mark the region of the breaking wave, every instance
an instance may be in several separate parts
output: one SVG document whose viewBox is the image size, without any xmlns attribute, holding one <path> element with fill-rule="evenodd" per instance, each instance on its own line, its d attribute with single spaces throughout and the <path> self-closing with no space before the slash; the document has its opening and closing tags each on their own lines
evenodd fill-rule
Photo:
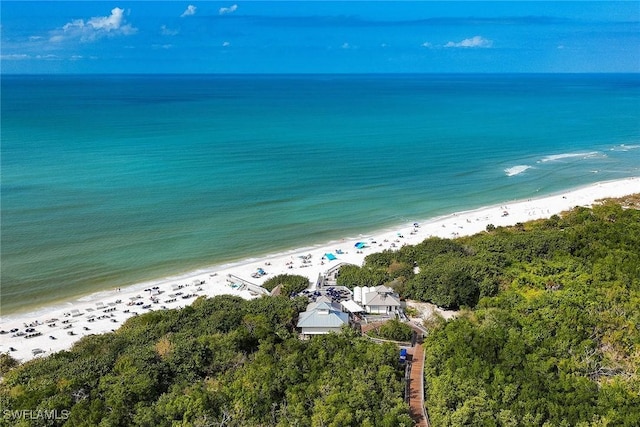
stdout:
<svg viewBox="0 0 640 427">
<path fill-rule="evenodd" d="M 545 156 L 539 161 L 543 163 L 548 162 L 572 158 L 580 158 L 584 159 L 598 156 L 600 153 L 596 151 L 590 152 L 567 153 Z"/>
<path fill-rule="evenodd" d="M 518 165 L 511 167 L 504 170 L 505 174 L 508 176 L 513 176 L 518 175 L 531 168 L 531 166 L 527 165 Z"/>
</svg>

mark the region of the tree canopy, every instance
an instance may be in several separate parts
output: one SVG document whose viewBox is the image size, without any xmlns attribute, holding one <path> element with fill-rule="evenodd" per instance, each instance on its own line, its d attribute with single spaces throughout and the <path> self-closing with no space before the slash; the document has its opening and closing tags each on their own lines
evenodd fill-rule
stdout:
<svg viewBox="0 0 640 427">
<path fill-rule="evenodd" d="M 121 426 L 195 426 L 214 425 L 237 426 L 356 426 L 412 426 L 403 397 L 403 371 L 397 360 L 397 349 L 392 345 L 377 345 L 352 331 L 316 337 L 308 341 L 299 340 L 294 328 L 297 313 L 305 307 L 304 299 L 268 297 L 247 301 L 232 296 L 219 296 L 212 299 L 201 298 L 182 310 L 158 311 L 130 319 L 115 333 L 85 337 L 71 349 L 11 369 L 0 384 L 0 404 L 3 409 L 41 411 L 68 411 L 69 418 L 49 421 L 25 419 L 15 421 L 14 425 Z"/>
<path fill-rule="evenodd" d="M 391 319 L 380 326 L 378 331 L 378 335 L 382 338 L 395 341 L 408 342 L 412 340 L 413 331 L 411 327 L 406 324 L 401 322 L 396 319 Z"/>
<path fill-rule="evenodd" d="M 296 294 L 308 288 L 310 283 L 308 278 L 300 275 L 281 274 L 270 278 L 263 283 L 262 287 L 270 291 L 281 285 L 281 290 L 280 294 L 284 296 L 289 296 L 293 294 Z"/>
<path fill-rule="evenodd" d="M 591 209 L 579 208 L 565 215 L 510 228 L 497 228 L 491 232 L 458 240 L 477 254 L 500 255 L 501 265 L 490 266 L 490 274 L 496 276 L 502 288 L 497 295 L 480 298 L 476 309 L 431 331 L 425 342 L 426 361 L 425 366 L 426 402 L 433 425 L 442 426 L 478 425 L 491 426 L 640 426 L 640 378 L 637 368 L 640 364 L 640 315 L 637 309 L 640 305 L 640 211 L 608 203 Z"/>
</svg>

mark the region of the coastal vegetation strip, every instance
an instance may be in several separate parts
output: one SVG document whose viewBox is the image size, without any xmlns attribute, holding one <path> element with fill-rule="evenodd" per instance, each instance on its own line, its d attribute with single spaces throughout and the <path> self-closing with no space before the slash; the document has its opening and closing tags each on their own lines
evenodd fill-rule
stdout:
<svg viewBox="0 0 640 427">
<path fill-rule="evenodd" d="M 454 240 L 431 238 L 417 245 L 368 255 L 362 267 L 349 267 L 337 277 L 347 286 L 372 285 L 368 276 L 394 288 L 401 296 L 461 309 L 456 319 L 428 321 L 429 333 L 424 344 L 425 397 L 432 426 L 483 425 L 592 426 L 609 425 L 632 426 L 640 424 L 639 395 L 640 313 L 640 213 L 633 204 L 605 201 L 590 208 L 580 208 L 542 220 L 505 227 L 492 227 L 483 233 Z M 375 344 L 351 330 L 300 341 L 294 323 L 308 302 L 304 298 L 265 297 L 249 301 L 223 295 L 212 299 L 199 298 L 193 305 L 180 310 L 157 311 L 130 319 L 115 333 L 83 338 L 73 349 L 15 367 L 8 355 L 2 358 L 3 381 L 0 385 L 1 407 L 13 410 L 54 410 L 68 415 L 67 425 L 158 425 L 212 423 L 228 425 L 412 425 L 409 408 L 403 398 L 403 376 L 395 344 Z"/>
<path fill-rule="evenodd" d="M 426 357 L 425 376 L 427 395 L 426 403 L 433 425 L 444 426 L 473 425 L 640 425 L 640 378 L 637 371 L 640 340 L 638 307 L 640 298 L 640 213 L 637 209 L 638 195 L 614 201 L 602 201 L 591 209 L 581 208 L 545 219 L 508 227 L 487 227 L 487 232 L 454 240 L 430 238 L 420 244 L 368 256 L 362 267 L 351 267 L 340 276 L 339 282 L 347 287 L 378 281 L 394 287 L 403 297 L 432 302 L 444 307 L 463 309 L 456 319 L 429 322 L 430 331 L 425 342 Z"/>
<path fill-rule="evenodd" d="M 476 308 L 432 330 L 425 342 L 426 355 L 425 378 L 427 386 L 427 405 L 433 424 L 440 426 L 473 425 L 529 425 L 640 426 L 640 379 L 637 368 L 640 362 L 640 318 L 637 309 L 640 299 L 640 211 L 606 203 L 591 209 L 577 209 L 566 215 L 466 239 L 459 243 L 477 251 L 488 250 L 494 254 L 500 254 L 505 263 L 496 276 L 500 291 L 494 296 L 482 298 Z"/>
<path fill-rule="evenodd" d="M 131 319 L 115 333 L 83 338 L 71 351 L 63 351 L 42 359 L 30 361 L 5 373 L 0 389 L 3 409 L 52 409 L 69 411 L 65 420 L 51 420 L 56 425 L 97 425 L 102 424 L 126 426 L 214 425 L 240 426 L 333 425 L 391 426 L 412 425 L 408 406 L 404 401 L 403 369 L 398 362 L 398 351 L 395 345 L 373 343 L 353 331 L 316 337 L 307 341 L 300 341 L 294 328 L 296 316 L 307 305 L 304 298 L 267 297 L 247 301 L 237 297 L 221 296 L 211 299 L 199 299 L 193 305 L 180 310 L 158 311 Z M 14 420 L 16 425 L 29 425 L 30 420 Z"/>
</svg>

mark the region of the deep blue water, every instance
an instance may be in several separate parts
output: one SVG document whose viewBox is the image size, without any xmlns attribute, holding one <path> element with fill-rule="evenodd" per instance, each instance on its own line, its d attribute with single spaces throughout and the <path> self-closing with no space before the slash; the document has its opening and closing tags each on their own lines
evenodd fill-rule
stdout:
<svg viewBox="0 0 640 427">
<path fill-rule="evenodd" d="M 106 289 L 213 265 L 364 233 L 392 225 L 509 200 L 533 197 L 599 181 L 640 175 L 640 75 L 544 75 L 170 76 L 1 76 L 2 311 L 6 313 L 102 289 Z"/>
</svg>

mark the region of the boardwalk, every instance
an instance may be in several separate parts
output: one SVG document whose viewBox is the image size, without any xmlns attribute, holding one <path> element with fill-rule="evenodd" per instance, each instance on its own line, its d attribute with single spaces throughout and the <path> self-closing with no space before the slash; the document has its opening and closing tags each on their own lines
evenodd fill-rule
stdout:
<svg viewBox="0 0 640 427">
<path fill-rule="evenodd" d="M 424 377 L 423 379 L 424 371 L 424 349 L 420 343 L 408 350 L 411 357 L 411 367 L 409 383 L 409 400 L 411 417 L 413 418 L 416 423 L 415 425 L 419 427 L 430 427 L 429 421 L 424 408 Z"/>
<path fill-rule="evenodd" d="M 408 400 L 410 407 L 410 413 L 412 418 L 415 422 L 415 426 L 420 427 L 430 427 L 429 421 L 424 404 L 424 362 L 425 356 L 422 344 L 419 341 L 415 346 L 408 348 L 409 360 L 411 361 L 408 394 Z M 387 321 L 383 321 L 360 325 L 363 334 L 379 327 Z M 411 323 L 406 323 L 420 335 L 425 331 Z"/>
</svg>

